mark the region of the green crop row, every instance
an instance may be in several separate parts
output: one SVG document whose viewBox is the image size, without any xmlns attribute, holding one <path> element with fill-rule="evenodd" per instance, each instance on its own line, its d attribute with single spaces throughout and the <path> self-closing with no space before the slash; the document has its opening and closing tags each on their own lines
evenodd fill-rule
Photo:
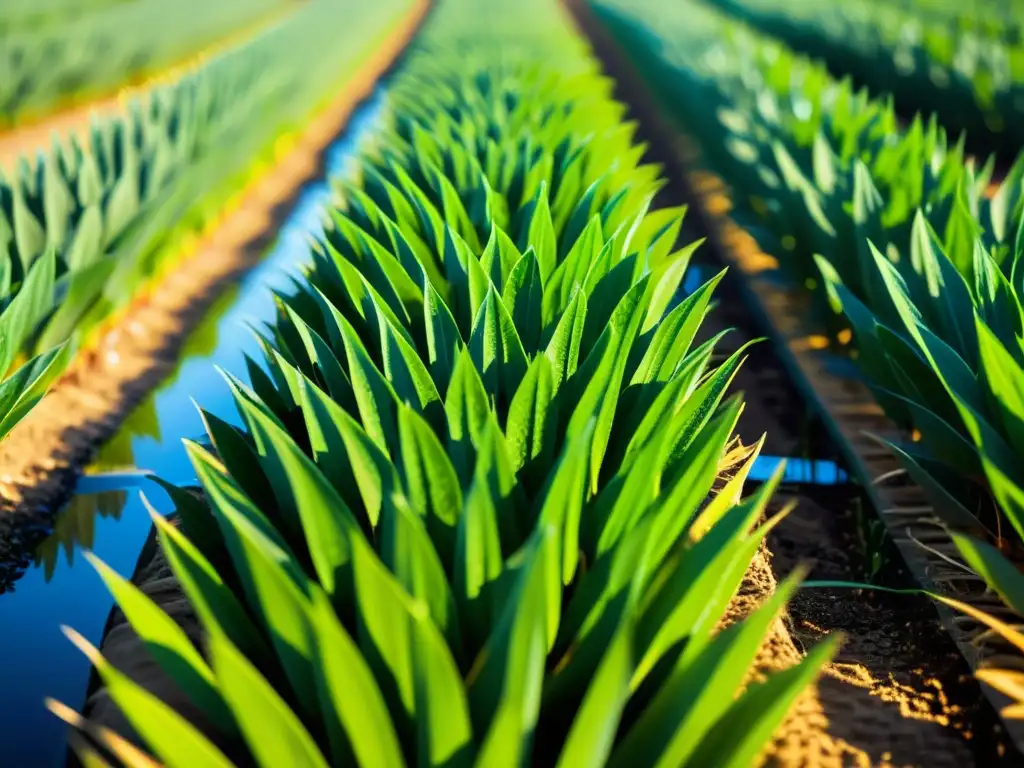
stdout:
<svg viewBox="0 0 1024 768">
<path fill-rule="evenodd" d="M 282 5 L 282 0 L 222 0 L 212 3 L 201 0 L 136 0 L 99 7 L 86 15 L 69 16 L 66 24 L 49 24 L 37 29 L 16 29 L 0 34 L 0 124 L 16 122 L 25 115 L 38 115 L 58 108 L 71 99 L 107 95 L 138 76 L 153 73 L 179 62 Z"/>
<path fill-rule="evenodd" d="M 680 301 L 677 291 L 694 245 L 675 250 L 683 209 L 650 207 L 661 181 L 632 138 L 634 130 L 555 0 L 496 5 L 482 0 L 442 0 L 391 89 L 389 115 L 346 178 L 303 281 L 280 299 L 278 321 L 265 333 L 265 361 L 249 365 L 252 388 L 229 376 L 243 429 L 204 413 L 211 445 L 187 444 L 206 502 L 174 489 L 181 526 L 155 516 L 160 544 L 204 628 L 204 655 L 140 589 L 97 563 L 126 616 L 182 694 L 162 703 L 73 633 L 146 746 L 167 766 L 265 765 L 748 765 L 835 646 L 835 638 L 817 647 L 797 666 L 745 688 L 754 655 L 799 577 L 794 575 L 749 619 L 715 632 L 773 520 L 758 522 L 781 473 L 744 501 L 739 495 L 757 450 L 746 449 L 723 491 L 711 493 L 729 455 L 742 400 L 723 396 L 745 353 L 710 366 L 716 339 L 692 345 L 720 275 Z"/>
<path fill-rule="evenodd" d="M 37 29 L 50 25 L 65 24 L 94 13 L 98 10 L 109 6 L 137 1 L 135 0 L 5 0 L 0 12 L 0 39 L 11 33 Z"/>
<path fill-rule="evenodd" d="M 967 131 L 969 135 L 1002 157 L 1013 158 L 1024 143 L 1024 42 L 1020 37 L 1020 9 L 1002 8 L 1003 16 L 988 19 L 991 24 L 982 28 L 948 10 L 944 18 L 936 8 L 929 13 L 916 13 L 884 0 L 857 0 L 841 3 L 822 3 L 811 0 L 708 0 L 719 7 L 781 39 L 797 50 L 825 61 L 833 72 L 848 75 L 877 94 L 892 93 L 902 115 L 935 113 L 950 132 Z M 992 25 L 1004 31 L 995 35 Z"/>
<path fill-rule="evenodd" d="M 975 0 L 965 3 L 952 3 L 947 0 L 895 0 L 894 6 L 902 9 L 907 15 L 954 26 L 960 30 L 973 32 L 981 36 L 1012 43 L 1021 43 L 1021 32 L 1024 21 L 1024 14 L 1017 0 Z"/>
<path fill-rule="evenodd" d="M 0 181 L 0 437 L 4 436 L 38 399 L 67 362 L 72 343 L 129 300 L 140 286 L 164 267 L 159 261 L 183 234 L 214 218 L 227 199 L 246 183 L 257 158 L 265 157 L 281 134 L 301 127 L 344 72 L 351 72 L 396 20 L 405 0 L 378 2 L 374 13 L 349 13 L 356 4 L 317 0 L 254 39 L 214 59 L 182 80 L 132 102 L 123 116 L 94 122 L 87 133 L 55 144 L 33 164 L 22 156 L 12 179 Z M 339 24 L 346 36 L 337 38 Z"/>
<path fill-rule="evenodd" d="M 597 9 L 658 93 L 666 109 L 701 144 L 705 163 L 732 188 L 733 218 L 751 231 L 794 281 L 815 291 L 820 320 L 836 332 L 837 310 L 853 333 L 856 354 L 851 357 L 890 418 L 919 439 L 889 444 L 911 477 L 922 486 L 966 561 L 1018 612 L 1024 613 L 1024 578 L 1000 556 L 995 545 L 1013 550 L 1024 536 L 1024 319 L 1024 239 L 1020 228 L 1024 161 L 1019 159 L 993 198 L 984 196 L 988 176 L 965 161 L 961 145 L 951 147 L 934 119 L 899 129 L 890 104 L 873 101 L 788 49 L 706 8 L 601 0 Z"/>
</svg>

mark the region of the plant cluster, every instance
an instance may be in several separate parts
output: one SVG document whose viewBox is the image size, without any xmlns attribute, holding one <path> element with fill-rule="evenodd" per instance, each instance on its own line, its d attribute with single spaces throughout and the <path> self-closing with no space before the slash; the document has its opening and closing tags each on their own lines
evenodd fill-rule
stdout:
<svg viewBox="0 0 1024 768">
<path fill-rule="evenodd" d="M 6 1 L 0 15 L 0 123 L 16 123 L 23 118 L 48 113 L 71 101 L 113 93 L 127 83 L 180 62 L 235 31 L 253 23 L 283 5 L 283 0 L 221 0 L 213 4 L 199 0 L 179 0 L 172 4 L 158 0 L 92 0 L 87 3 L 56 0 L 41 2 Z"/>
<path fill-rule="evenodd" d="M 1024 311 L 1024 237 L 1021 229 L 1023 160 L 1019 159 L 993 195 L 986 194 L 993 163 L 978 171 L 964 155 L 962 143 L 951 146 L 934 116 L 900 128 L 889 103 L 873 100 L 782 46 L 711 10 L 609 1 L 598 3 L 603 17 L 630 50 L 671 113 L 701 142 L 707 164 L 731 186 L 734 217 L 752 231 L 794 281 L 816 293 L 822 320 L 839 336 L 837 311 L 853 337 L 851 358 L 889 417 L 905 429 L 906 441 L 888 443 L 912 478 L 925 490 L 937 516 L 949 530 L 961 557 L 1018 613 L 1024 612 L 1024 577 L 998 550 L 1017 550 L 1024 535 Z"/>
<path fill-rule="evenodd" d="M 965 132 L 1002 156 L 1013 158 L 1021 147 L 1024 133 L 1018 126 L 1024 113 L 1024 40 L 1021 36 L 1021 7 L 1011 3 L 985 3 L 975 7 L 952 3 L 922 3 L 912 0 L 897 3 L 869 0 L 832 4 L 801 0 L 709 0 L 712 4 L 768 32 L 799 51 L 825 61 L 833 72 L 841 73 L 878 94 L 892 94 L 903 115 L 935 113 L 951 133 Z"/>
<path fill-rule="evenodd" d="M 595 65 L 553 0 L 496 5 L 478 0 L 442 0 L 390 89 L 388 118 L 346 179 L 303 279 L 281 298 L 278 319 L 263 334 L 265 360 L 249 365 L 250 387 L 228 375 L 241 427 L 205 413 L 210 443 L 186 445 L 202 488 L 202 500 L 172 488 L 181 527 L 155 515 L 160 544 L 203 626 L 200 649 L 138 587 L 96 563 L 130 623 L 183 695 L 178 707 L 139 687 L 72 632 L 147 747 L 167 766 L 224 765 L 748 765 L 835 647 L 836 637 L 814 648 L 799 665 L 755 683 L 750 664 L 801 574 L 794 574 L 755 614 L 720 631 L 720 623 L 766 533 L 784 513 L 761 520 L 781 471 L 746 499 L 740 493 L 758 447 L 739 449 L 731 438 L 743 401 L 724 394 L 745 352 L 711 365 L 717 339 L 693 343 L 720 275 L 680 300 L 678 289 L 694 245 L 676 249 L 683 210 L 652 206 L 661 183 Z M 130 763 L 142 760 L 115 736 L 52 705 L 93 740 L 77 744 L 84 757 L 97 760 L 100 745 Z"/>
<path fill-rule="evenodd" d="M 261 169 L 257 160 L 273 153 L 277 139 L 302 125 L 346 70 L 350 72 L 407 5 L 403 0 L 377 2 L 374 12 L 348 17 L 349 4 L 314 0 L 283 21 L 178 80 L 129 103 L 123 115 L 94 120 L 87 133 L 58 141 L 33 163 L 23 156 L 9 181 L 0 177 L 0 438 L 7 433 L 37 401 L 68 362 L 71 345 L 126 302 L 173 257 L 183 238 L 216 218 L 226 202 Z M 342 17 L 348 45 L 339 43 L 336 30 Z"/>
</svg>

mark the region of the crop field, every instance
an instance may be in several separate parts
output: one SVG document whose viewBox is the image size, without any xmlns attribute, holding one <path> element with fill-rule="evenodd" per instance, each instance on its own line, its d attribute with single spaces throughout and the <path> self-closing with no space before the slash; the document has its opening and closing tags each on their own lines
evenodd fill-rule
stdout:
<svg viewBox="0 0 1024 768">
<path fill-rule="evenodd" d="M 8 0 L 0 13 L 0 767 L 315 766 L 731 766 L 1024 766 L 1024 70 L 1024 7 L 1010 0 L 675 0 L 179 0 Z"/>
</svg>

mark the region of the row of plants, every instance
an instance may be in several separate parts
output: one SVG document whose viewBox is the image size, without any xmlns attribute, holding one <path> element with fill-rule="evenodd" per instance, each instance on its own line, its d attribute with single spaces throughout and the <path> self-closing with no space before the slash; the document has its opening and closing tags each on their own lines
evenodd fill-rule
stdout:
<svg viewBox="0 0 1024 768">
<path fill-rule="evenodd" d="M 826 62 L 836 75 L 849 76 L 878 95 L 891 94 L 901 114 L 908 117 L 917 112 L 937 115 L 950 133 L 966 131 L 973 140 L 1009 163 L 1024 143 L 1024 41 L 1020 37 L 1020 8 L 994 6 L 985 13 L 991 25 L 981 29 L 949 6 L 945 14 L 917 12 L 883 0 L 863 0 L 834 4 L 780 0 L 706 0 L 782 40 L 798 50 Z M 991 26 L 1004 30 L 1004 34 L 991 34 Z"/>
<path fill-rule="evenodd" d="M 136 0 L 6 0 L 0 11 L 0 36 L 7 35 L 14 31 L 21 31 L 40 28 L 48 25 L 66 23 L 70 20 L 88 15 L 101 8 L 116 4 L 131 2 Z"/>
<path fill-rule="evenodd" d="M 1022 23 L 1024 25 L 1024 15 L 1015 0 L 977 0 L 964 4 L 951 3 L 946 0 L 896 0 L 895 4 L 910 15 L 922 17 L 958 27 L 963 30 L 968 30 L 987 37 L 1013 43 L 1021 42 Z"/>
<path fill-rule="evenodd" d="M 406 0 L 378 2 L 373 13 L 351 14 L 357 3 L 313 0 L 281 23 L 175 82 L 128 104 L 123 115 L 93 122 L 87 133 L 57 141 L 33 163 L 22 156 L 10 181 L 0 178 L 0 435 L 7 434 L 38 400 L 67 364 L 75 347 L 106 318 L 130 301 L 139 288 L 171 266 L 195 233 L 214 225 L 227 202 L 275 161 L 281 138 L 299 129 L 393 27 L 402 11 L 410 7 Z M 336 36 L 339 23 L 346 33 L 340 42 Z"/>
<path fill-rule="evenodd" d="M 962 561 L 984 579 L 1017 614 L 1024 614 L 1024 577 L 999 550 L 1019 557 L 1024 530 L 1024 366 L 1022 294 L 1024 290 L 1024 234 L 1021 230 L 1023 159 L 1019 159 L 992 198 L 984 196 L 992 163 L 979 170 L 964 157 L 962 142 L 951 146 L 934 117 L 900 128 L 890 106 L 829 77 L 822 67 L 710 9 L 610 0 L 595 0 L 597 11 L 659 95 L 665 109 L 700 144 L 704 164 L 731 187 L 732 218 L 753 234 L 795 283 L 809 289 L 816 300 L 817 321 L 829 329 L 836 351 L 847 354 L 892 420 L 904 430 L 907 440 L 888 444 L 912 478 L 926 491 L 936 514 L 949 529 Z M 852 331 L 853 344 L 845 348 L 839 340 Z"/>
<path fill-rule="evenodd" d="M 221 0 L 213 4 L 199 0 L 177 0 L 173 3 L 156 0 L 135 0 L 131 2 L 105 3 L 94 2 L 84 13 L 72 13 L 59 4 L 54 11 L 65 11 L 64 22 L 30 25 L 13 23 L 0 30 L 0 125 L 10 125 L 48 113 L 70 102 L 80 102 L 108 94 L 192 56 L 222 38 L 261 19 L 271 11 L 285 8 L 285 0 Z M 5 8 L 5 12 L 17 16 L 17 7 Z M 42 13 L 46 10 L 33 3 L 33 12 Z"/>
<path fill-rule="evenodd" d="M 392 84 L 386 118 L 344 179 L 302 281 L 280 298 L 278 319 L 264 334 L 265 360 L 248 365 L 251 387 L 228 375 L 241 428 L 205 412 L 209 442 L 185 444 L 202 487 L 201 498 L 173 488 L 179 523 L 153 516 L 161 547 L 203 627 L 200 648 L 138 587 L 95 562 L 130 623 L 175 685 L 157 694 L 142 688 L 71 631 L 148 750 L 165 765 L 748 765 L 836 647 L 834 637 L 789 670 L 752 683 L 750 663 L 801 576 L 794 574 L 747 620 L 715 632 L 767 532 L 783 514 L 761 521 L 779 474 L 746 499 L 739 493 L 759 447 L 740 447 L 731 439 L 743 400 L 724 394 L 745 353 L 711 364 L 717 338 L 694 345 L 720 274 L 682 300 L 678 289 L 695 244 L 675 249 L 684 210 L 651 204 L 662 183 L 601 74 L 556 0 L 497 5 L 481 0 L 441 0 Z M 143 760 L 112 733 L 53 702 L 51 708 L 81 730 L 75 748 L 98 766 L 101 747 L 131 765 Z"/>
</svg>

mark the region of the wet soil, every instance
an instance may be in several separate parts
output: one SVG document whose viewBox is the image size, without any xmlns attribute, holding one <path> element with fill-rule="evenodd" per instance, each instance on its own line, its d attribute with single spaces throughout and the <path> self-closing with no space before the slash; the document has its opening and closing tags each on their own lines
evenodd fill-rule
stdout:
<svg viewBox="0 0 1024 768">
<path fill-rule="evenodd" d="M 952 766 L 1020 764 L 1020 756 L 1008 745 L 999 720 L 929 600 L 856 589 L 802 589 L 759 653 L 757 665 L 762 672 L 786 668 L 800 660 L 803 650 L 824 636 L 841 631 L 845 638 L 839 654 L 816 685 L 800 698 L 762 757 L 765 764 L 788 766 Z M 753 610 L 798 563 L 813 564 L 809 579 L 865 582 L 894 587 L 914 586 L 897 552 L 885 538 L 884 527 L 860 488 L 851 483 L 840 486 L 783 486 L 773 503 L 774 512 L 790 501 L 798 501 L 795 511 L 773 530 L 732 606 L 730 618 L 737 620 Z M 768 432 L 763 454 L 842 460 L 770 345 L 755 345 L 733 385 L 745 393 L 746 406 L 738 427 L 745 444 Z M 577 0 L 566 2 L 608 72 L 617 78 L 618 96 L 641 122 L 640 138 L 651 145 L 650 161 L 661 163 L 673 183 L 663 191 L 673 204 L 690 201 L 689 240 L 706 235 L 709 228 L 697 208 L 672 138 L 648 92 L 614 42 Z M 766 334 L 746 305 L 738 274 L 731 274 L 718 286 L 719 307 L 702 329 L 705 338 L 725 328 L 736 328 L 719 347 L 727 355 L 748 340 Z M 711 275 L 725 266 L 722 257 L 705 244 L 701 259 Z"/>
<path fill-rule="evenodd" d="M 258 261 L 306 181 L 317 176 L 322 169 L 323 153 L 357 106 L 371 94 L 376 83 L 393 64 L 421 23 L 429 5 L 418 1 L 324 110 L 314 117 L 277 163 L 242 193 L 217 224 L 170 274 L 141 293 L 110 329 L 89 348 L 80 351 L 65 376 L 23 422 L 16 427 L 0 446 L 0 592 L 29 559 L 33 547 L 46 535 L 54 514 L 67 498 L 79 473 L 100 445 L 114 434 L 119 424 L 172 369 L 187 336 L 223 290 Z"/>
</svg>

